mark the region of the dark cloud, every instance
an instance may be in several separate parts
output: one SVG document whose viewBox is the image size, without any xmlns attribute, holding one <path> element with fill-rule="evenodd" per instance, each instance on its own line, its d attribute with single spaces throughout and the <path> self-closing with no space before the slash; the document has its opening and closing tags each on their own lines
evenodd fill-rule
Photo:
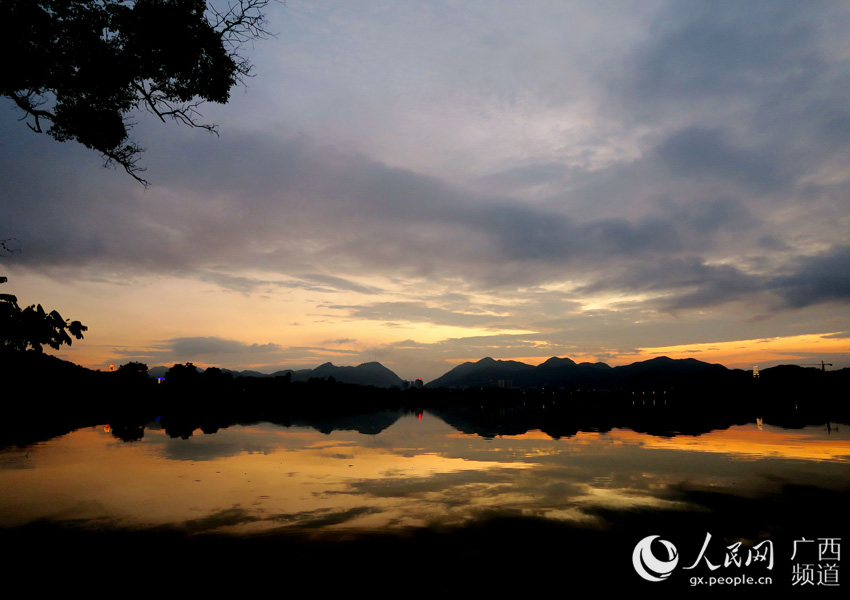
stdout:
<svg viewBox="0 0 850 600">
<path fill-rule="evenodd" d="M 171 186 L 119 207 L 103 204 L 101 197 L 71 199 L 81 210 L 64 209 L 70 223 L 40 222 L 35 216 L 70 199 L 49 195 L 13 211 L 11 220 L 29 226 L 27 255 L 21 262 L 49 266 L 98 265 L 97 273 L 126 270 L 190 276 L 246 293 L 272 287 L 295 287 L 318 292 L 346 291 L 372 295 L 382 291 L 337 275 L 305 271 L 303 266 L 353 264 L 363 273 L 408 274 L 462 278 L 478 287 L 524 285 L 581 276 L 595 281 L 577 290 L 579 294 L 618 289 L 672 293 L 664 308 L 683 309 L 714 305 L 757 292 L 767 281 L 726 265 L 712 266 L 697 253 L 712 249 L 716 234 L 759 226 L 760 222 L 742 201 L 723 195 L 692 201 L 676 196 L 655 202 L 649 215 L 633 219 L 610 217 L 580 221 L 561 211 L 504 198 L 483 199 L 433 178 L 313 144 L 302 138 L 279 142 L 254 138 L 254 143 L 272 153 L 281 152 L 300 167 L 297 171 L 285 168 L 286 181 L 275 172 L 266 178 L 279 184 L 274 198 L 235 192 L 229 175 L 251 167 L 234 152 L 243 140 L 224 141 L 209 156 L 207 166 L 224 179 L 213 200 L 196 193 L 172 205 Z M 659 144 L 656 155 L 681 177 L 706 176 L 739 180 L 749 185 L 772 177 L 770 168 L 727 144 L 718 131 L 686 128 Z M 504 318 L 431 306 L 421 302 L 390 302 L 359 306 L 332 306 L 354 317 L 394 321 L 420 321 L 459 326 L 494 326 L 506 323 Z M 807 262 L 800 275 L 775 279 L 770 286 L 793 307 L 807 306 L 818 298 L 841 298 L 846 295 L 841 280 L 825 273 L 842 259 Z M 261 347 L 210 338 L 176 339 L 170 349 L 186 356 L 233 352 L 280 351 L 276 346 Z M 276 281 L 228 274 L 256 264 L 289 277 Z M 757 237 L 761 246 L 781 247 L 784 242 L 767 233 Z M 300 227 L 291 226 L 293 206 L 299 206 Z M 47 184 L 39 184 L 31 195 L 42 194 Z"/>
<path fill-rule="evenodd" d="M 818 29 L 830 25 L 828 19 L 841 12 L 839 2 L 816 2 L 803 5 L 792 0 L 778 1 L 756 0 L 752 2 L 722 4 L 706 1 L 668 4 L 659 11 L 650 37 L 635 54 L 634 79 L 636 90 L 647 105 L 656 104 L 658 111 L 685 100 L 697 103 L 706 98 L 751 96 L 756 94 L 775 95 L 790 82 L 806 82 L 812 69 L 819 67 Z M 797 65 L 808 69 L 794 69 Z"/>
<path fill-rule="evenodd" d="M 797 259 L 795 273 L 774 278 L 769 282 L 768 287 L 782 298 L 786 306 L 800 308 L 826 302 L 837 302 L 846 303 L 850 302 L 850 246 L 840 246 L 820 255 Z"/>
<path fill-rule="evenodd" d="M 737 147 L 725 140 L 720 131 L 690 127 L 676 132 L 655 147 L 655 152 L 660 160 L 670 171 L 674 178 L 705 178 L 736 181 L 753 188 L 774 188 L 788 183 L 776 165 L 770 151 L 762 148 L 747 150 Z"/>
<path fill-rule="evenodd" d="M 332 274 L 303 272 L 303 266 L 353 263 L 363 270 L 394 274 L 437 274 L 503 284 L 516 277 L 525 282 L 561 277 L 565 264 L 584 270 L 620 257 L 679 251 L 684 247 L 675 220 L 663 215 L 640 219 L 608 218 L 579 222 L 560 212 L 504 199 L 493 201 L 478 198 L 433 178 L 315 146 L 301 139 L 280 143 L 265 140 L 269 152 L 295 156 L 293 146 L 300 147 L 299 171 L 285 181 L 271 174 L 280 184 L 273 199 L 228 191 L 233 182 L 224 183 L 212 200 L 195 192 L 173 205 L 170 189 L 145 193 L 146 205 L 135 201 L 121 208 L 93 208 L 103 202 L 97 198 L 77 201 L 90 204 L 70 226 L 46 223 L 28 232 L 33 248 L 26 258 L 26 264 L 52 266 L 98 265 L 98 273 L 131 267 L 134 271 L 191 276 L 247 293 L 268 286 L 301 287 L 318 291 L 349 291 L 374 295 L 381 290 Z M 216 173 L 237 172 L 246 165 L 223 139 L 213 168 Z M 293 280 L 276 282 L 229 273 L 252 265 L 289 275 Z M 42 203 L 15 216 L 15 221 L 37 223 L 36 213 L 52 209 Z M 310 200 L 298 213 L 299 227 L 292 227 L 292 206 Z M 262 149 L 264 140 L 255 138 L 255 143 Z"/>
<path fill-rule="evenodd" d="M 351 291 L 363 294 L 377 294 L 381 292 L 379 288 L 357 284 L 340 277 L 324 274 L 303 274 L 295 276 L 303 281 L 295 284 L 286 284 L 287 286 L 296 287 L 303 287 L 320 291 Z"/>
<path fill-rule="evenodd" d="M 826 339 L 839 339 L 850 338 L 850 332 L 838 332 L 840 333 L 836 333 L 829 335 L 822 336 Z"/>
<path fill-rule="evenodd" d="M 770 251 L 783 251 L 792 249 L 789 245 L 770 234 L 766 234 L 757 239 L 757 246 L 762 249 Z"/>
<path fill-rule="evenodd" d="M 693 244 L 693 235 L 713 234 L 723 231 L 739 231 L 753 228 L 761 224 L 761 220 L 751 213 L 740 199 L 725 197 L 716 197 L 696 200 L 675 202 L 667 199 L 659 203 L 659 209 L 666 218 L 679 227 Z"/>
<path fill-rule="evenodd" d="M 250 293 L 274 285 L 271 281 L 241 276 L 236 276 L 224 273 L 220 273 L 209 271 L 202 271 L 197 275 L 198 279 L 214 284 L 223 288 L 246 293 Z"/>
<path fill-rule="evenodd" d="M 232 441 L 219 439 L 209 435 L 201 435 L 201 430 L 196 430 L 190 443 L 183 439 L 166 438 L 160 450 L 164 457 L 169 460 L 186 461 L 211 461 L 226 457 L 237 456 L 243 454 L 261 454 L 265 455 L 272 454 L 275 450 L 274 445 L 258 443 L 250 440 Z"/>
<path fill-rule="evenodd" d="M 467 312 L 456 312 L 439 308 L 435 308 L 419 302 L 383 302 L 359 306 L 332 305 L 327 308 L 347 311 L 349 317 L 390 322 L 426 322 L 441 325 L 468 327 L 498 327 L 505 324 L 505 317 L 485 313 Z M 469 306 L 468 311 L 474 308 Z"/>
<path fill-rule="evenodd" d="M 281 346 L 272 343 L 262 344 L 246 344 L 242 342 L 214 337 L 186 337 L 182 338 L 175 338 L 167 342 L 167 346 L 177 355 L 198 356 L 204 356 L 235 353 L 239 352 L 262 353 L 278 352 L 282 350 Z"/>
<path fill-rule="evenodd" d="M 193 533 L 211 532 L 221 528 L 254 523 L 260 523 L 297 526 L 304 529 L 319 529 L 345 523 L 367 515 L 382 512 L 377 507 L 356 507 L 345 509 L 320 509 L 290 513 L 277 513 L 271 514 L 255 511 L 250 511 L 238 505 L 217 511 L 203 517 L 188 520 L 174 525 L 179 528 Z"/>
<path fill-rule="evenodd" d="M 217 285 L 223 288 L 246 293 L 277 288 L 292 288 L 320 292 L 328 292 L 351 291 L 362 294 L 374 295 L 382 292 L 379 288 L 359 284 L 340 277 L 324 274 L 296 274 L 290 275 L 291 279 L 281 280 L 260 279 L 233 275 L 211 271 L 203 271 L 196 275 L 198 279 Z"/>
<path fill-rule="evenodd" d="M 498 187 L 503 191 L 508 190 L 513 192 L 531 188 L 548 187 L 554 184 L 564 184 L 572 177 L 581 175 L 581 170 L 559 163 L 548 162 L 516 167 L 489 174 L 481 178 L 481 181 L 489 186 Z"/>
<path fill-rule="evenodd" d="M 651 34 L 634 52 L 616 93 L 626 113 L 643 122 L 688 122 L 659 149 L 670 166 L 697 173 L 718 173 L 763 188 L 788 182 L 846 143 L 846 138 L 838 139 L 850 115 L 844 90 L 850 81 L 845 51 L 847 4 L 829 0 L 806 3 L 758 0 L 745 3 L 715 3 L 707 1 L 665 4 L 657 14 Z"/>
<path fill-rule="evenodd" d="M 116 357 L 116 362 L 136 361 L 143 362 L 151 366 L 189 362 L 214 365 L 239 371 L 248 369 L 268 374 L 289 368 L 297 369 L 314 367 L 334 359 L 345 358 L 345 364 L 359 364 L 356 357 L 362 354 L 360 350 L 338 347 L 357 342 L 351 339 L 328 340 L 326 346 L 285 346 L 274 343 L 250 344 L 235 340 L 215 337 L 193 337 L 189 338 L 177 338 L 156 344 L 151 348 L 144 349 L 130 348 L 113 348 L 112 352 Z M 365 362 L 372 359 L 368 357 L 359 362 Z"/>
<path fill-rule="evenodd" d="M 131 348 L 117 348 L 112 351 L 121 360 L 134 360 L 144 362 L 150 365 L 170 365 L 175 363 L 192 362 L 215 365 L 239 370 L 244 365 L 266 364 L 271 366 L 262 370 L 269 373 L 282 368 L 281 363 L 317 356 L 316 363 L 320 365 L 329 349 L 294 347 L 285 347 L 275 343 L 251 344 L 236 340 L 210 336 L 200 337 L 175 338 L 154 344 L 153 347 L 143 350 Z"/>
<path fill-rule="evenodd" d="M 583 261 L 589 263 L 602 263 L 612 258 L 678 250 L 682 247 L 673 223 L 663 218 L 646 219 L 633 223 L 625 219 L 611 218 L 579 223 L 564 215 L 543 210 L 513 205 L 509 206 L 495 206 L 474 210 L 472 214 L 467 216 L 469 227 L 483 229 L 482 233 L 494 239 L 494 245 L 502 258 L 509 260 L 564 264 L 564 261 Z"/>
<path fill-rule="evenodd" d="M 799 308 L 827 302 L 850 302 L 850 278 L 847 267 L 850 262 L 850 246 L 840 246 L 820 255 L 793 260 L 787 267 L 791 274 L 773 277 L 747 273 L 734 266 L 726 264 L 717 265 L 707 264 L 700 258 L 663 260 L 648 264 L 635 265 L 609 278 L 602 278 L 580 290 L 585 293 L 626 289 L 638 292 L 668 292 L 658 303 L 667 311 L 715 306 L 761 295 L 760 305 L 767 303 L 767 293 L 778 296 L 784 308 Z"/>
<path fill-rule="evenodd" d="M 602 278 L 579 291 L 585 293 L 618 290 L 629 290 L 633 292 L 648 292 L 662 295 L 654 302 L 665 310 L 677 310 L 713 306 L 739 300 L 743 297 L 762 290 L 765 280 L 760 277 L 748 275 L 731 265 L 709 265 L 698 257 L 679 259 L 673 258 L 647 263 L 633 264 L 609 277 Z"/>
</svg>

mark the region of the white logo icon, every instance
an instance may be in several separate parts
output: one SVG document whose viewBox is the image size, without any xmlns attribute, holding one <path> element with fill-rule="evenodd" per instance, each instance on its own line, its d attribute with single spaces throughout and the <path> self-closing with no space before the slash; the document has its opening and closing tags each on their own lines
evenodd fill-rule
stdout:
<svg viewBox="0 0 850 600">
<path fill-rule="evenodd" d="M 656 582 L 662 581 L 666 579 L 677 565 L 679 557 L 676 547 L 670 542 L 659 538 L 658 534 L 642 539 L 636 546 L 633 553 L 633 564 L 636 571 L 640 576 L 646 580 Z M 654 555 L 651 548 L 652 542 L 657 539 L 667 549 L 668 555 L 668 560 L 664 561 L 657 559 Z"/>
</svg>

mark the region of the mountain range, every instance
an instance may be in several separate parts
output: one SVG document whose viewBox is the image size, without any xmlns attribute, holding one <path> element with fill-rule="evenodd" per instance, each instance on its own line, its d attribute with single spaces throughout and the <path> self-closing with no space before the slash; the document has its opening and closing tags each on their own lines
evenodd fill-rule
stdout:
<svg viewBox="0 0 850 600">
<path fill-rule="evenodd" d="M 312 378 L 325 379 L 332 378 L 341 383 L 388 388 L 404 386 L 405 382 L 389 369 L 377 362 L 369 362 L 354 366 L 336 366 L 328 362 L 312 369 L 303 369 L 297 370 L 287 369 L 268 374 L 250 370 L 236 371 L 222 368 L 223 372 L 231 373 L 235 377 L 285 377 L 289 375 L 292 381 L 307 381 Z M 158 366 L 150 369 L 148 374 L 152 377 L 163 377 L 170 367 Z"/>
<path fill-rule="evenodd" d="M 688 387 L 715 387 L 739 383 L 752 378 L 752 372 L 738 369 L 728 369 L 722 365 L 709 363 L 690 358 L 678 359 L 659 357 L 623 366 L 612 367 L 604 363 L 576 362 L 568 358 L 553 357 L 536 366 L 510 360 L 498 360 L 487 357 L 475 362 L 465 362 L 426 384 L 427 388 L 465 389 L 470 388 L 542 388 L 573 390 L 583 389 L 613 390 Z M 377 362 L 364 363 L 357 366 L 336 366 L 329 362 L 312 369 L 282 370 L 270 375 L 253 371 L 228 371 L 236 377 L 289 377 L 295 382 L 313 379 L 333 379 L 341 383 L 388 388 L 405 388 L 407 383 L 390 370 Z M 762 370 L 762 377 L 792 381 L 804 376 L 820 375 L 820 370 L 786 365 Z M 149 373 L 152 377 L 163 376 L 168 367 L 153 367 Z"/>
<path fill-rule="evenodd" d="M 502 361 L 488 357 L 475 362 L 465 362 L 426 385 L 430 388 L 502 387 L 507 388 L 560 388 L 573 389 L 596 388 L 612 389 L 642 387 L 673 387 L 682 384 L 721 377 L 732 372 L 722 365 L 703 362 L 695 359 L 675 359 L 660 357 L 624 366 L 612 367 L 604 363 L 578 363 L 568 358 L 553 357 L 537 366 L 514 361 Z"/>
</svg>

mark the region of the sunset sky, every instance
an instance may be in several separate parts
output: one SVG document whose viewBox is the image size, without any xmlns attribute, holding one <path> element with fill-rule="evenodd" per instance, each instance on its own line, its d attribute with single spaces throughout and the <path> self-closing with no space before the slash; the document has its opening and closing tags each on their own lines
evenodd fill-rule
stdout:
<svg viewBox="0 0 850 600">
<path fill-rule="evenodd" d="M 220 137 L 140 113 L 131 135 L 142 146 L 147 190 L 122 171 L 104 169 L 98 153 L 29 131 L 11 100 L 0 98 L 0 236 L 21 252 L 0 258 L 1 292 L 17 295 L 21 305 L 40 303 L 90 327 L 85 338 L 57 355 L 95 369 L 136 360 L 155 366 L 181 362 L 265 371 L 379 361 L 406 379 L 433 379 L 461 362 L 489 356 L 538 364 L 552 355 L 621 365 L 663 354 L 744 367 L 824 362 L 850 368 L 850 4 L 846 2 L 548 1 L 401 1 L 289 0 L 269 9 L 269 29 L 278 35 L 247 48 L 256 74 L 223 105 L 204 105 L 204 120 L 220 125 Z"/>
</svg>

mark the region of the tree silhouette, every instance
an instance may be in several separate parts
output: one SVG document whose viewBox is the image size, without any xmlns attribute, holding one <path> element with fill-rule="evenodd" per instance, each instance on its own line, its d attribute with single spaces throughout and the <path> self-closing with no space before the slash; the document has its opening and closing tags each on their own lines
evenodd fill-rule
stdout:
<svg viewBox="0 0 850 600">
<path fill-rule="evenodd" d="M 177 388 L 185 388 L 197 385 L 201 378 L 201 374 L 193 363 L 187 362 L 184 364 L 176 364 L 165 373 L 165 381 L 167 385 Z"/>
<path fill-rule="evenodd" d="M 139 379 L 147 379 L 149 369 L 146 364 L 139 362 L 129 362 L 119 366 L 116 372 L 119 375 L 123 377 Z"/>
<path fill-rule="evenodd" d="M 58 350 L 63 344 L 72 345 L 72 338 L 83 339 L 83 333 L 88 328 L 79 322 L 63 319 L 57 311 L 46 312 L 40 304 L 21 309 L 18 305 L 16 296 L 9 294 L 0 294 L 0 348 L 4 351 L 17 351 L 22 352 L 30 348 L 40 353 L 45 345 Z M 4 283 L 7 278 L 1 277 L 0 283 Z"/>
<path fill-rule="evenodd" d="M 35 132 L 46 133 L 59 141 L 75 140 L 103 155 L 106 166 L 116 164 L 144 185 L 148 185 L 139 175 L 146 170 L 137 163 L 143 149 L 129 137 L 131 112 L 143 107 L 163 121 L 169 119 L 216 133 L 216 126 L 200 122 L 198 108 L 204 102 L 226 103 L 232 87 L 251 74 L 252 64 L 240 53 L 246 42 L 267 36 L 264 10 L 271 0 L 224 0 L 208 3 L 204 0 L 3 0 L 0 4 L 0 52 L 4 58 L 3 74 L 0 78 L 0 95 L 9 96 L 24 113 L 29 127 Z"/>
</svg>

